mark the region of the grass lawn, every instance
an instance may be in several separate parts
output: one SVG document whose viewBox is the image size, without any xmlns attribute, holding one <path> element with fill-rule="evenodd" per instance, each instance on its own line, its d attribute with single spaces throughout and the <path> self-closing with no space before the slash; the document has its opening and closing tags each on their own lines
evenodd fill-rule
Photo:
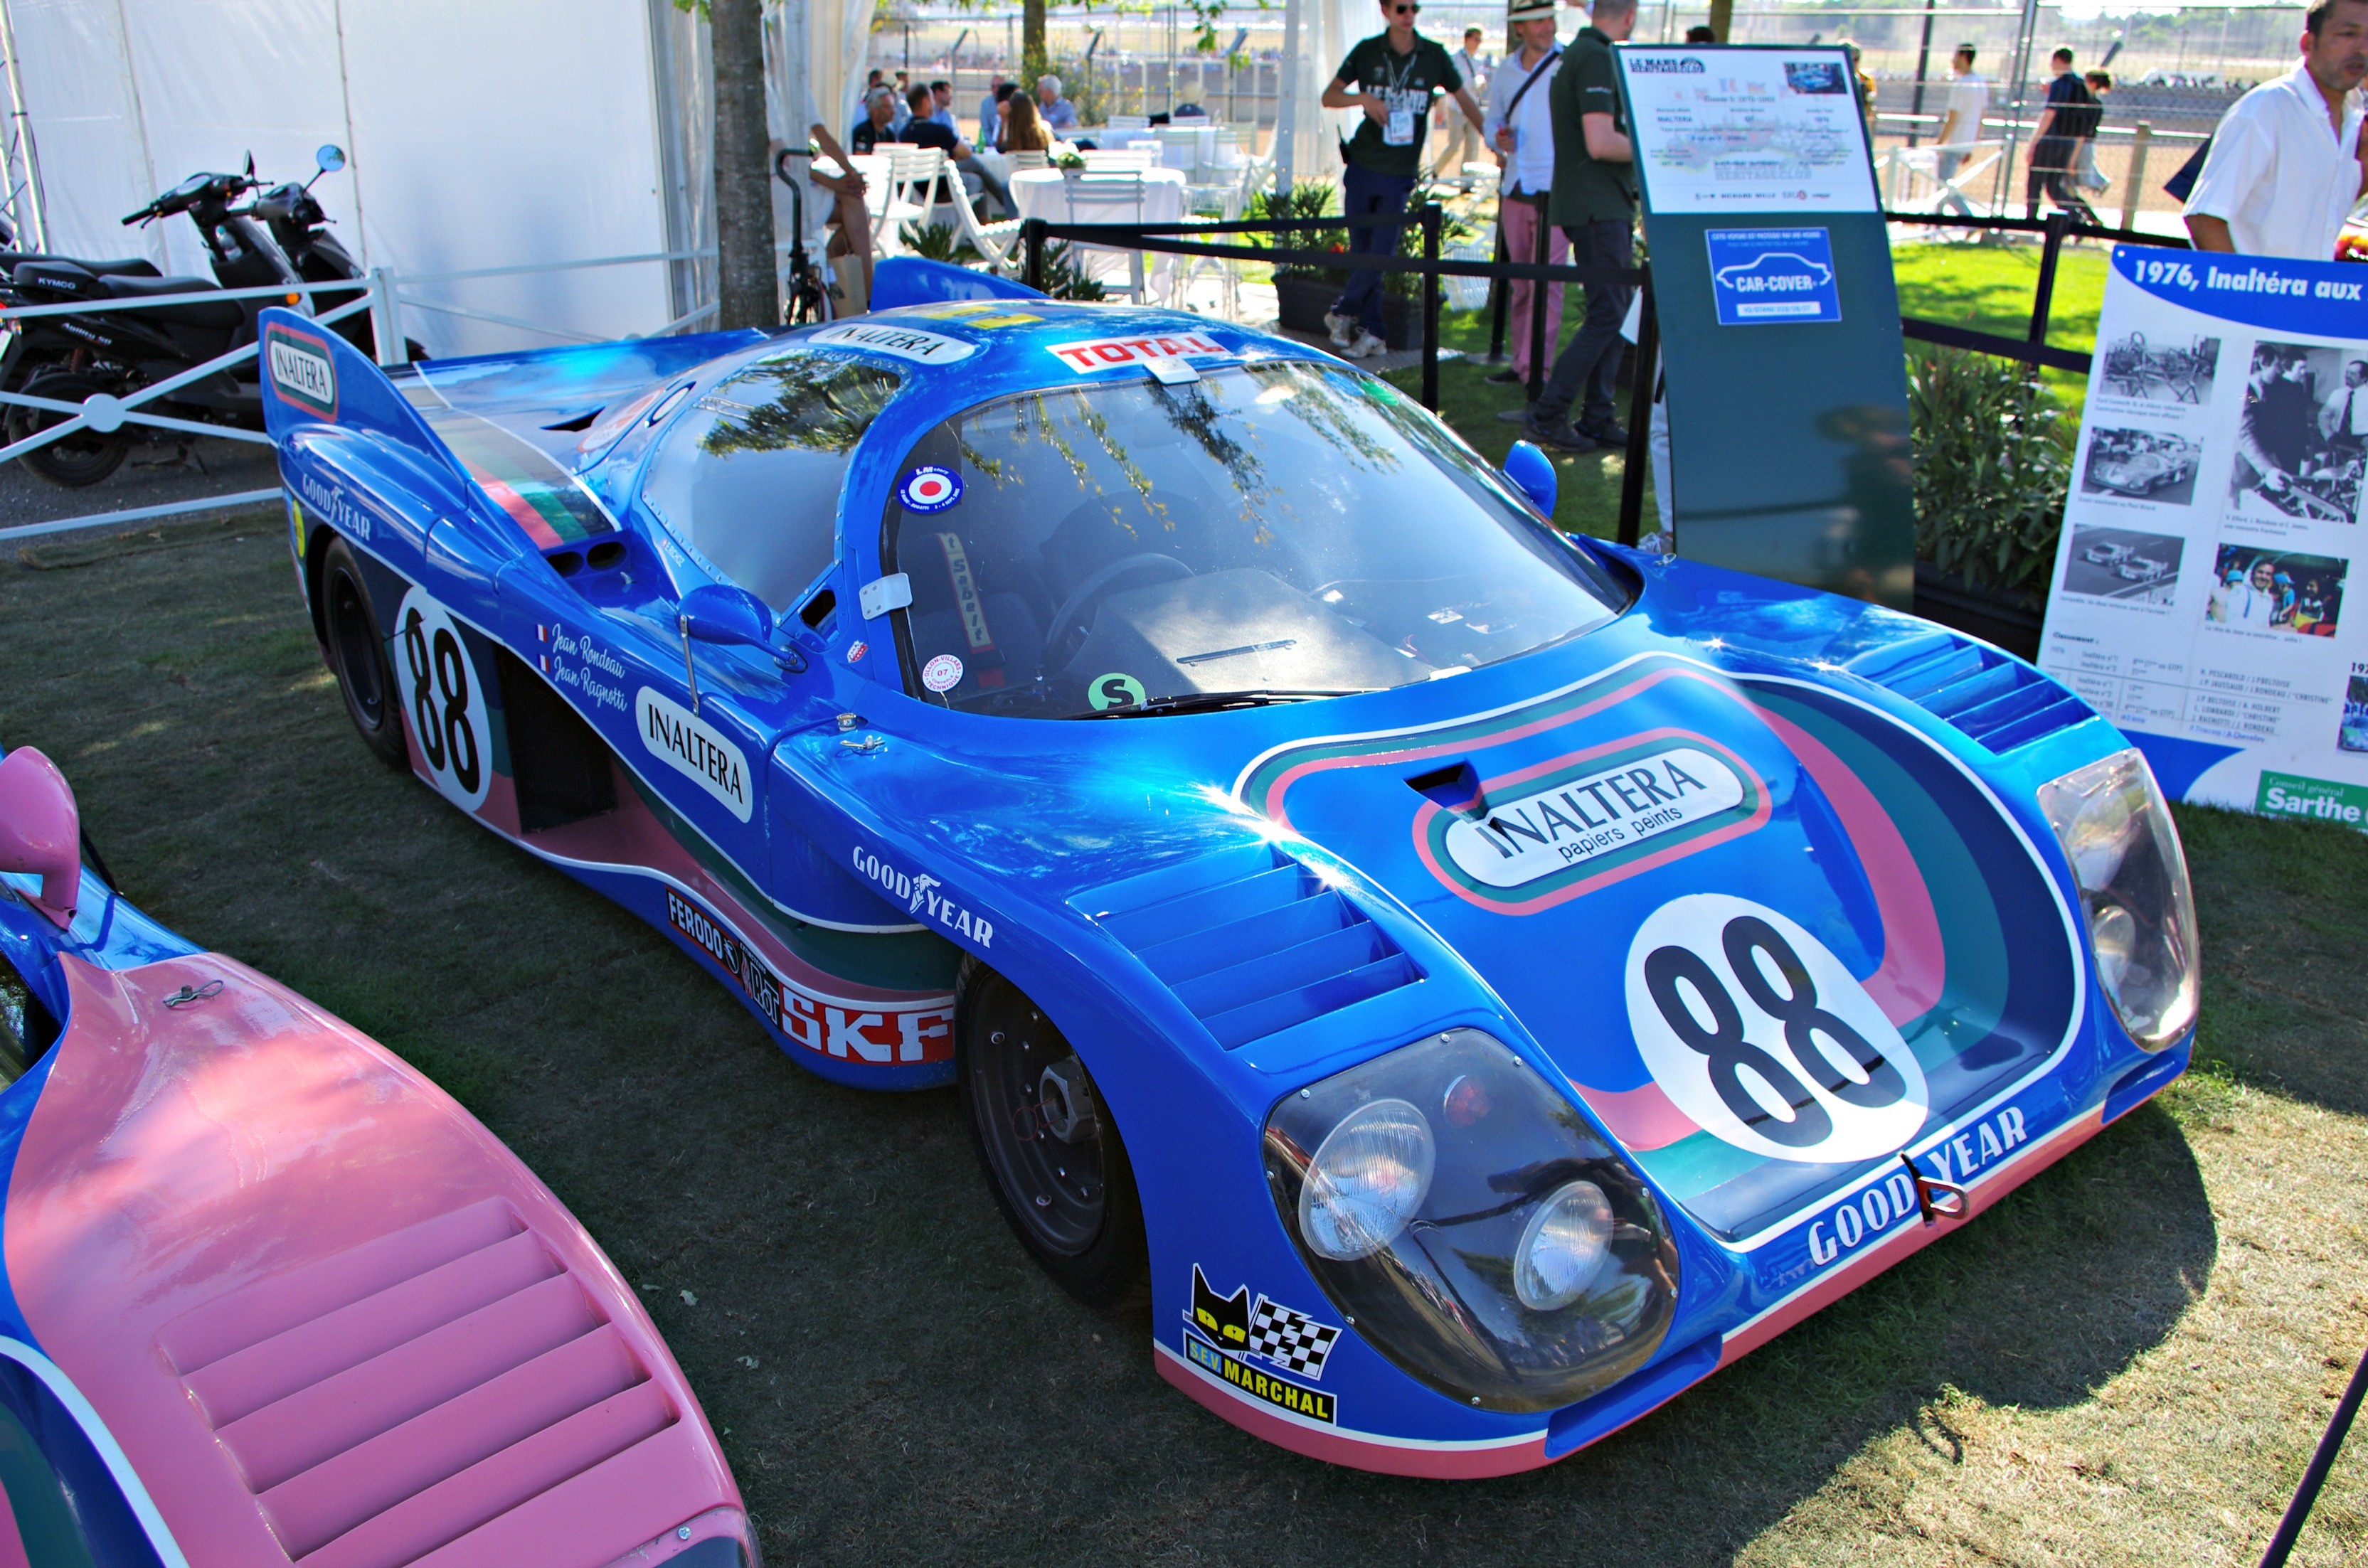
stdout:
<svg viewBox="0 0 2368 1568">
<path fill-rule="evenodd" d="M 551 1182 L 640 1288 L 721 1432 L 772 1562 L 1091 1563 L 1565 1562 L 2242 1564 L 2257 1558 L 2368 1332 L 2368 839 L 2334 829 L 2185 811 L 2209 961 L 2201 1069 L 2000 1205 L 1656 1415 L 1553 1468 L 1500 1482 L 1444 1485 L 1340 1471 L 1256 1443 L 1166 1387 L 1152 1369 L 1147 1321 L 1081 1310 L 1029 1265 L 985 1194 L 951 1092 L 882 1097 L 825 1085 L 785 1058 L 732 999 L 653 930 L 461 819 L 422 784 L 381 769 L 350 732 L 295 597 L 277 513 L 122 543 L 36 547 L 0 562 L 0 745 L 40 744 L 73 778 L 89 830 L 136 900 L 176 929 L 272 973 L 386 1042 L 452 1090 Z M 2356 1562 L 2368 1549 L 2368 1438 L 2354 1438 L 2295 1561 Z"/>
</svg>

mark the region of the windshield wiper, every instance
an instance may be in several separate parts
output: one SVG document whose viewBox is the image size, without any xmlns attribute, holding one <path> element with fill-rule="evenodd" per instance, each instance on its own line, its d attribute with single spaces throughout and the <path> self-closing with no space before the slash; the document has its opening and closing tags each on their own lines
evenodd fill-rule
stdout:
<svg viewBox="0 0 2368 1568">
<path fill-rule="evenodd" d="M 1296 689 L 1269 688 L 1231 691 L 1178 693 L 1148 699 L 1140 703 L 1069 715 L 1078 720 L 1103 720 L 1215 710 L 1310 700 L 1360 694 L 1375 688 Z"/>
</svg>

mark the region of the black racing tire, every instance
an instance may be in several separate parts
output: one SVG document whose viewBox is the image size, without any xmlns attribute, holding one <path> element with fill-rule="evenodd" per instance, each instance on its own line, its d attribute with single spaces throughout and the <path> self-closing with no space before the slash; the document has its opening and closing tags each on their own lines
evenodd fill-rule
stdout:
<svg viewBox="0 0 2368 1568">
<path fill-rule="evenodd" d="M 1139 1193 L 1119 1130 L 1073 1049 L 1046 1015 L 1012 982 L 975 958 L 965 957 L 957 980 L 954 1027 L 956 1084 L 988 1187 L 1014 1233 L 1039 1266 L 1071 1296 L 1095 1308 L 1130 1307 L 1147 1298 L 1147 1249 Z M 1076 1101 L 1064 1108 L 1044 1086 L 1050 1069 L 1061 1074 Z"/>
<path fill-rule="evenodd" d="M 410 772 L 410 758 L 402 719 L 400 689 L 358 561 L 345 540 L 332 536 L 324 551 L 318 587 L 324 645 L 348 716 L 367 747 L 389 769 Z"/>
<path fill-rule="evenodd" d="M 133 432 L 128 426 L 105 434 L 85 428 L 24 454 L 23 462 L 43 479 L 63 487 L 77 488 L 96 484 L 111 476 L 122 465 L 132 445 Z M 23 394 L 78 404 L 93 394 L 117 390 L 80 372 L 51 370 L 29 377 L 19 389 Z M 54 411 L 11 405 L 6 422 L 6 437 L 12 444 L 63 422 L 71 416 Z"/>
</svg>

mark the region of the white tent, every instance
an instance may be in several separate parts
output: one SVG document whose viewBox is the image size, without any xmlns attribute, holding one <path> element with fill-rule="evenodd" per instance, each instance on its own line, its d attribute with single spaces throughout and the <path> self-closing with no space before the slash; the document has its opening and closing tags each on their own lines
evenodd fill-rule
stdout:
<svg viewBox="0 0 2368 1568">
<path fill-rule="evenodd" d="M 250 152 L 267 179 L 309 176 L 318 144 L 342 144 L 351 164 L 313 187 L 347 246 L 366 265 L 403 276 L 689 252 L 713 246 L 711 78 L 705 23 L 666 0 L 0 0 L 13 26 L 51 248 L 97 257 L 145 253 L 170 273 L 209 275 L 197 231 L 186 217 L 130 232 L 118 220 L 191 172 L 241 168 Z M 712 263 L 651 263 L 402 285 L 407 296 L 556 329 L 544 334 L 428 309 L 405 308 L 404 331 L 440 355 L 650 332 L 712 301 Z M 868 0 L 789 0 L 767 16 L 774 130 L 804 143 L 780 107 L 790 97 L 836 103 L 861 54 Z"/>
<path fill-rule="evenodd" d="M 1356 111 L 1326 110 L 1321 105 L 1321 96 L 1355 42 L 1382 29 L 1383 22 L 1371 0 L 1295 0 L 1290 9 L 1297 18 L 1295 65 L 1282 87 L 1291 135 L 1290 165 L 1293 179 L 1338 182 L 1342 166 L 1337 144 L 1343 126 L 1352 124 Z M 1293 60 L 1286 43 L 1286 61 Z"/>
</svg>

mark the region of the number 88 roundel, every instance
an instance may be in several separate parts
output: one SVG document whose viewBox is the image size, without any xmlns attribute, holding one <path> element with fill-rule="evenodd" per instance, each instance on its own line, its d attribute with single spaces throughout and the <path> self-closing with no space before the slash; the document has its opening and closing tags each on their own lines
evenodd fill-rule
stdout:
<svg viewBox="0 0 2368 1568">
<path fill-rule="evenodd" d="M 416 758 L 423 761 L 438 790 L 456 804 L 472 812 L 484 803 L 493 771 L 485 700 L 460 622 L 427 591 L 415 585 L 407 592 L 398 611 L 391 652 L 400 699 L 412 736 Z"/>
<path fill-rule="evenodd" d="M 1919 1064 L 1896 1028 L 1839 960 L 1807 930 L 1774 910 L 1731 895 L 1702 893 L 1674 899 L 1648 917 L 1631 944 L 1626 969 L 1626 996 L 1632 1029 L 1646 1068 L 1674 1104 L 1702 1128 L 1730 1144 L 1768 1157 L 1803 1163 L 1850 1163 L 1890 1153 L 1908 1143 L 1927 1120 L 1930 1090 Z"/>
</svg>

